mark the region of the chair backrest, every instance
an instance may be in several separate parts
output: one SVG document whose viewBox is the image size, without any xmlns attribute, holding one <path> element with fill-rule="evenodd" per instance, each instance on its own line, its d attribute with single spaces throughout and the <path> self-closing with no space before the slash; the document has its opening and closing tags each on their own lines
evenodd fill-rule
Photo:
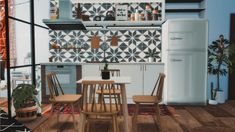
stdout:
<svg viewBox="0 0 235 132">
<path fill-rule="evenodd" d="M 49 72 L 51 73 L 47 73 L 46 77 L 47 75 L 47 78 L 48 86 L 50 94 L 50 99 L 52 99 L 52 100 L 57 96 L 61 95 L 61 94 L 63 95 L 64 93 L 62 89 L 58 79 L 56 75 L 56 73 L 55 73 Z"/>
<path fill-rule="evenodd" d="M 156 95 L 159 102 L 160 101 L 162 100 L 163 87 L 164 85 L 165 74 L 163 73 L 159 73 L 159 75 L 157 81 L 151 94 L 151 96 L 154 96 L 154 93 L 157 87 Z"/>
<path fill-rule="evenodd" d="M 120 76 L 120 70 L 118 69 L 108 69 L 108 70 L 113 78 L 115 76 L 117 76 L 115 77 Z M 101 71 L 103 71 L 102 69 Z"/>
<path fill-rule="evenodd" d="M 105 80 L 99 81 L 93 80 L 91 81 L 82 81 L 82 94 L 83 98 L 82 111 L 87 112 L 101 113 L 106 112 L 119 111 L 119 105 L 118 107 L 117 97 L 112 95 L 112 92 L 115 93 L 116 87 L 115 89 L 114 81 L 110 80 Z M 96 94 L 96 92 L 98 89 L 102 92 L 100 94 Z M 104 98 L 104 90 L 109 92 L 108 93 L 108 94 L 106 93 Z M 90 108 L 87 107 L 91 106 L 90 107 Z"/>
</svg>

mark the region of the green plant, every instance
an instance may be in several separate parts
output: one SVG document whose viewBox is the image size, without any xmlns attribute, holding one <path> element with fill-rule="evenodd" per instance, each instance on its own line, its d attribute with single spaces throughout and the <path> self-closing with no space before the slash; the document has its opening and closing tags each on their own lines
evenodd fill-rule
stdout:
<svg viewBox="0 0 235 132">
<path fill-rule="evenodd" d="M 104 66 L 104 70 L 108 70 L 108 63 L 106 62 Z"/>
<path fill-rule="evenodd" d="M 33 106 L 37 103 L 39 106 L 39 102 L 37 98 L 36 97 L 37 93 L 38 94 L 37 90 L 36 90 L 34 85 L 28 84 L 18 84 L 18 86 L 14 89 L 12 94 L 13 100 L 13 104 L 15 108 L 16 109 L 28 107 Z"/>
<path fill-rule="evenodd" d="M 149 58 L 150 57 L 154 58 L 158 58 L 158 54 L 161 53 L 155 50 L 157 49 L 150 50 L 152 49 L 148 49 L 148 52 L 143 52 L 146 54 L 145 58 Z"/>
<path fill-rule="evenodd" d="M 218 39 L 212 42 L 212 44 L 208 46 L 208 73 L 212 75 L 216 75 L 217 80 L 216 81 L 216 88 L 211 87 L 211 99 L 215 99 L 216 93 L 218 90 L 222 90 L 220 88 L 220 76 L 225 76 L 228 72 L 229 71 L 231 72 L 234 68 L 232 64 L 232 62 L 235 60 L 231 58 L 234 54 L 235 52 L 235 49 L 233 45 L 226 39 L 225 40 L 223 35 L 220 35 Z"/>
</svg>

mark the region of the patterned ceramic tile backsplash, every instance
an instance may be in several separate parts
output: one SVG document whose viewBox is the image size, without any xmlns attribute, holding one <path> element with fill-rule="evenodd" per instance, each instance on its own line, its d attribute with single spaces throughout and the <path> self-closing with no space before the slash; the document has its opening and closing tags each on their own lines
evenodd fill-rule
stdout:
<svg viewBox="0 0 235 132">
<path fill-rule="evenodd" d="M 114 62 L 143 62 L 147 61 L 147 54 L 148 50 L 152 50 L 158 53 L 155 61 L 160 61 L 161 55 L 161 28 L 157 29 L 145 30 L 96 30 L 80 31 L 76 30 L 66 31 L 49 30 L 50 42 L 50 50 L 52 61 L 57 62 L 74 62 L 97 61 L 103 61 L 105 56 L 107 61 Z M 90 16 L 90 20 L 93 20 L 93 18 L 97 13 L 100 15 L 105 14 L 107 10 L 113 10 L 115 7 L 115 5 L 106 3 L 101 4 L 98 3 L 94 4 L 87 4 L 81 5 L 82 10 L 85 14 Z M 101 38 L 99 45 L 100 45 L 98 49 L 91 49 L 91 38 L 95 35 Z M 129 5 L 129 11 L 134 11 L 137 7 L 140 11 L 144 9 L 144 4 L 135 4 L 133 3 Z M 114 35 L 118 38 L 118 46 L 111 46 L 111 40 Z M 161 3 L 152 4 L 152 7 L 161 10 Z M 58 6 L 58 0 L 51 0 L 51 6 Z M 55 42 L 60 48 L 56 49 L 52 46 Z M 73 7 L 73 12 L 75 12 L 76 4 Z"/>
<path fill-rule="evenodd" d="M 104 30 L 80 31 L 76 30 L 70 31 L 56 31 L 50 30 L 49 34 L 50 38 L 50 52 L 52 56 L 53 61 L 58 62 L 74 62 L 95 61 L 102 61 L 104 58 L 104 54 L 108 61 L 117 62 L 143 62 L 147 61 L 146 54 L 149 49 L 160 53 L 157 56 L 156 61 L 160 61 L 161 41 L 161 29 L 157 30 L 114 30 Z M 99 44 L 101 48 L 95 49 L 91 49 L 91 37 L 97 35 L 101 40 Z M 116 36 L 118 39 L 118 46 L 111 46 L 111 40 L 112 36 Z M 52 43 L 56 43 L 61 49 L 56 49 L 52 48 Z M 74 49 L 70 49 L 67 47 L 77 47 Z M 76 48 L 78 47 L 83 47 L 80 49 Z"/>
</svg>

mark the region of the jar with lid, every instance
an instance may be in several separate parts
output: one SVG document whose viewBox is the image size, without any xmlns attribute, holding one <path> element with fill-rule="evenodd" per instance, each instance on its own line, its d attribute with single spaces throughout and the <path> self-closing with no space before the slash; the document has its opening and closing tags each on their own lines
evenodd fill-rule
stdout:
<svg viewBox="0 0 235 132">
<path fill-rule="evenodd" d="M 155 8 L 152 12 L 152 16 L 153 20 L 158 20 L 158 10 L 156 9 Z"/>
<path fill-rule="evenodd" d="M 148 3 L 145 7 L 145 20 L 152 20 L 152 14 L 151 7 Z"/>
</svg>

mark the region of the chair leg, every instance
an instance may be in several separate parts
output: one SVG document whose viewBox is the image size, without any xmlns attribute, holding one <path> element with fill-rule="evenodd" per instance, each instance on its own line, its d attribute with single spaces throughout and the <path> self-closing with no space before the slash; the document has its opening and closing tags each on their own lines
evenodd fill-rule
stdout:
<svg viewBox="0 0 235 132">
<path fill-rule="evenodd" d="M 117 128 L 116 123 L 115 115 L 112 116 L 113 122 L 112 120 L 113 128 L 113 132 L 117 132 Z"/>
<path fill-rule="evenodd" d="M 136 103 L 135 106 L 135 111 L 132 122 L 133 131 L 137 131 L 137 118 L 139 110 L 139 103 Z"/>
<path fill-rule="evenodd" d="M 86 115 L 82 113 L 79 115 L 81 116 L 80 119 L 80 125 L 79 132 L 85 132 L 86 119 Z"/>
<path fill-rule="evenodd" d="M 163 131 L 162 128 L 160 116 L 160 111 L 159 104 L 155 104 L 156 112 L 156 117 L 158 125 L 159 131 L 162 132 Z"/>
<path fill-rule="evenodd" d="M 51 112 L 50 110 L 50 115 L 52 115 L 54 111 L 54 103 L 52 103 Z"/>
<path fill-rule="evenodd" d="M 59 122 L 60 110 L 60 106 L 59 109 L 57 112 L 57 125 Z"/>
<path fill-rule="evenodd" d="M 86 126 L 86 132 L 89 132 L 90 130 L 90 123 L 91 122 L 87 121 Z"/>
<path fill-rule="evenodd" d="M 122 109 L 122 105 L 121 98 L 120 94 L 117 94 L 118 99 L 118 103 L 120 106 L 120 112 Z"/>
<path fill-rule="evenodd" d="M 74 104 L 73 103 L 69 104 L 71 105 L 72 114 L 74 127 L 74 128 L 76 132 L 76 125 L 75 121 L 74 108 Z"/>
<path fill-rule="evenodd" d="M 117 119 L 117 115 L 115 115 L 116 127 L 117 132 L 119 132 L 119 124 Z"/>
</svg>

